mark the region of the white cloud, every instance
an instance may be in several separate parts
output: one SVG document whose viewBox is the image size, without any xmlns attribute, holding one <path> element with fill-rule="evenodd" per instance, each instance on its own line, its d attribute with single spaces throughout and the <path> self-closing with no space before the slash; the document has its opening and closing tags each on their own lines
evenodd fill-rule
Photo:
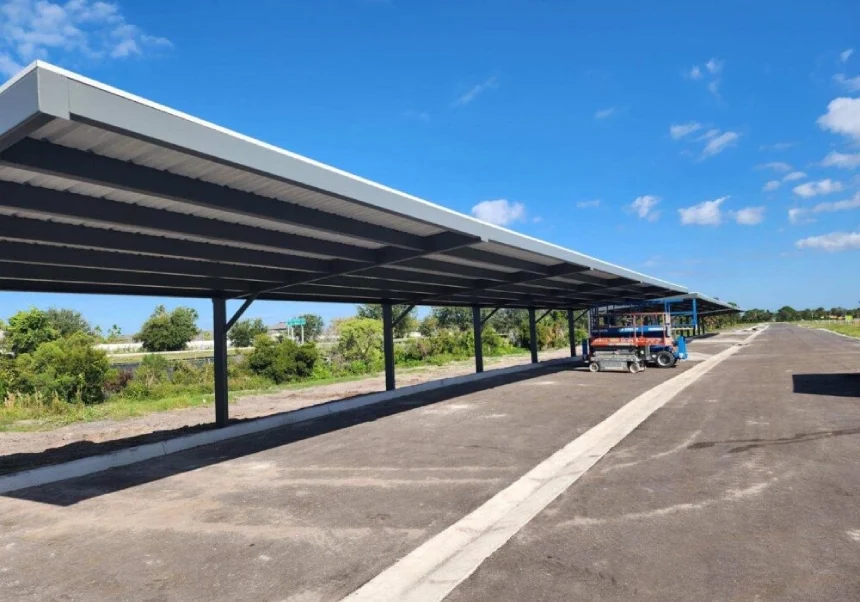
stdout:
<svg viewBox="0 0 860 602">
<path fill-rule="evenodd" d="M 808 210 L 800 208 L 793 208 L 788 210 L 788 214 L 789 220 L 792 224 L 796 224 L 809 223 L 816 221 L 808 217 L 807 218 Z"/>
<path fill-rule="evenodd" d="M 787 182 L 794 181 L 807 177 L 807 173 L 800 171 L 793 171 L 783 176 L 783 181 Z"/>
<path fill-rule="evenodd" d="M 850 57 L 853 53 L 854 52 L 853 48 L 849 48 L 840 53 L 840 58 L 841 62 L 845 63 Z"/>
<path fill-rule="evenodd" d="M 471 211 L 473 216 L 483 221 L 496 225 L 504 226 L 518 221 L 522 221 L 525 217 L 525 207 L 522 203 L 516 202 L 511 202 L 505 199 L 484 201 L 474 206 Z"/>
<path fill-rule="evenodd" d="M 712 57 L 705 65 L 708 71 L 712 74 L 717 74 L 721 72 L 725 61 L 718 60 Z"/>
<path fill-rule="evenodd" d="M 638 197 L 631 203 L 630 208 L 632 210 L 637 214 L 639 218 L 646 219 L 649 221 L 656 221 L 659 217 L 660 213 L 653 210 L 660 201 L 659 197 L 652 195 L 644 195 Z"/>
<path fill-rule="evenodd" d="M 756 225 L 764 221 L 765 207 L 760 206 L 758 207 L 749 207 L 741 209 L 735 212 L 730 213 L 737 223 L 741 225 Z"/>
<path fill-rule="evenodd" d="M 834 202 L 826 202 L 820 203 L 809 209 L 801 208 L 797 208 L 789 210 L 789 218 L 792 223 L 807 223 L 815 220 L 808 217 L 808 216 L 821 213 L 826 213 L 844 211 L 855 209 L 860 209 L 860 193 L 856 193 L 853 198 L 846 200 Z"/>
<path fill-rule="evenodd" d="M 860 140 L 860 98 L 847 98 L 843 97 L 835 99 L 829 103 L 827 113 L 818 118 L 817 123 L 822 129 L 829 130 L 835 133 L 850 136 L 856 139 Z"/>
<path fill-rule="evenodd" d="M 719 225 L 722 221 L 721 205 L 730 197 L 726 196 L 710 201 L 706 201 L 690 207 L 678 209 L 682 225 Z"/>
<path fill-rule="evenodd" d="M 701 80 L 707 76 L 708 81 L 707 86 L 708 90 L 719 98 L 719 92 L 720 80 L 719 75 L 724 67 L 724 62 L 715 58 L 711 58 L 701 67 L 695 64 L 689 71 L 685 73 L 686 77 L 693 80 Z"/>
<path fill-rule="evenodd" d="M 767 192 L 777 190 L 781 185 L 781 181 L 777 180 L 771 180 L 764 185 L 763 190 Z"/>
<path fill-rule="evenodd" d="M 14 59 L 7 53 L 0 53 L 0 75 L 10 76 L 23 69 L 24 65 L 23 65 Z"/>
<path fill-rule="evenodd" d="M 594 118 L 597 119 L 603 119 L 608 117 L 612 115 L 616 112 L 616 107 L 610 107 L 608 108 L 599 110 L 595 113 Z"/>
<path fill-rule="evenodd" d="M 792 166 L 785 162 L 780 162 L 776 161 L 762 164 L 757 166 L 757 169 L 768 169 L 772 170 L 776 172 L 788 172 L 792 170 Z"/>
<path fill-rule="evenodd" d="M 795 243 L 798 248 L 803 249 L 805 248 L 821 250 L 831 252 L 837 252 L 855 249 L 860 249 L 860 232 L 834 232 L 824 235 L 814 236 L 799 240 Z"/>
<path fill-rule="evenodd" d="M 767 151 L 771 150 L 776 151 L 782 151 L 792 147 L 797 144 L 793 142 L 778 142 L 768 145 L 761 145 L 759 148 L 760 151 Z"/>
<path fill-rule="evenodd" d="M 697 122 L 690 122 L 683 124 L 672 124 L 669 129 L 671 137 L 676 140 L 684 137 L 700 129 L 703 126 Z"/>
<path fill-rule="evenodd" d="M 721 130 L 714 128 L 708 130 L 696 139 L 699 140 L 709 140 L 719 135 Z"/>
<path fill-rule="evenodd" d="M 860 209 L 860 193 L 857 193 L 852 199 L 833 202 L 824 202 L 818 204 L 812 208 L 812 213 L 833 212 L 855 209 Z"/>
<path fill-rule="evenodd" d="M 594 199 L 592 200 L 583 201 L 579 201 L 575 204 L 577 208 L 595 208 L 599 207 L 601 203 L 601 199 Z"/>
<path fill-rule="evenodd" d="M 821 165 L 825 167 L 836 167 L 846 169 L 854 169 L 860 167 L 860 153 L 851 153 L 849 154 L 832 151 L 822 160 Z"/>
<path fill-rule="evenodd" d="M 793 188 L 793 192 L 799 196 L 806 198 L 810 198 L 816 196 L 829 194 L 843 190 L 843 186 L 841 182 L 829 179 L 825 179 L 815 182 L 807 182 Z"/>
<path fill-rule="evenodd" d="M 455 100 L 454 105 L 457 106 L 467 105 L 473 101 L 479 96 L 488 90 L 493 89 L 497 87 L 497 78 L 494 76 L 474 86 Z"/>
<path fill-rule="evenodd" d="M 72 0 L 62 3 L 45 0 L 6 0 L 0 7 L 0 74 L 11 75 L 20 69 L 22 65 L 37 59 L 80 59 L 97 60 L 107 58 L 126 58 L 159 47 L 171 47 L 171 42 L 165 38 L 147 35 L 138 27 L 128 22 L 116 4 L 95 0 Z"/>
<path fill-rule="evenodd" d="M 845 74 L 839 73 L 833 76 L 834 81 L 850 92 L 855 92 L 860 91 L 860 76 L 848 77 Z"/>
<path fill-rule="evenodd" d="M 729 131 L 730 132 L 725 132 L 711 139 L 705 147 L 702 153 L 703 159 L 718 154 L 727 148 L 736 144 L 739 137 L 737 133 Z"/>
</svg>

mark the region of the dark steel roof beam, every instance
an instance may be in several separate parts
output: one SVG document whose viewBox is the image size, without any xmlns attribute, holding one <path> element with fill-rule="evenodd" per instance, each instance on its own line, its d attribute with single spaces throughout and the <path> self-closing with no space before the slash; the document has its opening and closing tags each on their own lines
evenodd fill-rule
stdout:
<svg viewBox="0 0 860 602">
<path fill-rule="evenodd" d="M 235 265 L 264 266 L 268 269 L 310 272 L 321 272 L 327 270 L 330 264 L 329 260 L 289 255 L 264 251 L 226 246 L 151 235 L 135 234 L 100 228 L 73 225 L 34 219 L 4 216 L 0 215 L 0 238 L 31 242 L 56 244 L 140 254 L 156 257 L 190 258 Z M 289 275 L 281 273 L 277 281 Z"/>
<path fill-rule="evenodd" d="M 422 250 L 422 237 L 397 230 L 247 192 L 96 154 L 33 139 L 24 139 L 0 155 L 0 163 L 41 173 L 186 204 L 255 217 L 327 233 L 333 233 L 381 244 Z"/>
<path fill-rule="evenodd" d="M 290 275 L 291 272 L 272 269 L 176 258 L 141 255 L 120 252 L 83 249 L 70 247 L 8 241 L 0 239 L 0 257 L 4 261 L 28 264 L 37 264 L 74 267 L 85 267 L 134 272 L 243 279 L 253 281 L 276 282 Z"/>
<path fill-rule="evenodd" d="M 546 271 L 550 266 L 532 262 L 509 256 L 490 252 L 485 250 L 472 248 L 463 248 L 446 252 L 445 254 L 457 258 L 489 265 L 499 265 L 521 271 L 528 271 L 537 274 L 543 274 L 548 275 Z M 583 266 L 583 270 L 588 269 Z"/>
<path fill-rule="evenodd" d="M 401 262 L 396 265 L 385 267 L 391 267 L 396 269 L 413 270 L 419 270 L 440 275 L 452 275 L 465 278 L 498 280 L 502 281 L 509 272 L 468 265 L 459 264 L 430 258 L 422 257 Z"/>
<path fill-rule="evenodd" d="M 420 251 L 403 249 L 392 247 L 387 247 L 376 250 L 369 265 L 357 265 L 353 262 L 338 260 L 331 262 L 328 273 L 309 276 L 303 275 L 288 279 L 274 287 L 260 288 L 252 292 L 259 294 L 274 292 L 305 284 L 319 283 L 328 279 L 360 273 L 364 270 L 386 266 L 414 259 L 425 255 L 434 254 L 453 249 L 465 247 L 482 241 L 477 237 L 451 232 L 444 232 L 425 237 L 425 248 Z"/>
<path fill-rule="evenodd" d="M 118 285 L 113 283 L 101 283 L 59 282 L 43 280 L 26 280 L 11 278 L 6 278 L 4 274 L 0 274 L 0 290 L 7 292 L 50 293 L 63 293 L 113 295 L 149 296 L 158 297 L 197 298 L 211 298 L 212 292 L 205 289 Z"/>
<path fill-rule="evenodd" d="M 63 192 L 7 182 L 0 182 L 0 207 L 39 213 L 47 216 L 70 218 L 109 225 L 189 236 L 225 244 L 248 244 L 269 247 L 276 251 L 288 251 L 363 261 L 374 261 L 375 250 L 355 246 L 210 219 L 174 212 L 107 200 L 68 192 Z"/>
<path fill-rule="evenodd" d="M 248 288 L 247 281 L 238 279 L 199 277 L 165 274 L 150 274 L 138 272 L 128 272 L 91 268 L 14 263 L 0 260 L 0 277 L 9 279 L 96 284 L 112 283 L 119 285 L 189 289 L 203 288 L 210 291 L 229 292 L 245 292 Z"/>
<path fill-rule="evenodd" d="M 580 266 L 563 263 L 550 266 L 545 270 L 550 273 L 538 275 L 530 272 L 516 272 L 503 275 L 504 285 L 496 281 L 478 280 L 472 282 L 468 290 L 457 293 L 458 296 L 469 295 L 485 291 L 501 288 L 505 285 L 520 284 L 527 283 L 534 280 L 539 280 L 544 278 L 548 275 L 553 276 L 559 276 L 577 273 L 588 269 Z M 438 300 L 438 298 L 415 299 L 414 302 L 421 304 L 426 304 Z"/>
</svg>

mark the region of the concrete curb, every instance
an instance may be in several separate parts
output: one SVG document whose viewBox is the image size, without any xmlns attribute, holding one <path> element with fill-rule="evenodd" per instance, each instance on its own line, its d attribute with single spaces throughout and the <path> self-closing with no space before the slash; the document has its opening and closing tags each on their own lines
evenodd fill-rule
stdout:
<svg viewBox="0 0 860 602">
<path fill-rule="evenodd" d="M 322 417 L 382 403 L 414 394 L 547 367 L 577 362 L 579 358 L 563 358 L 534 364 L 527 364 L 427 382 L 396 390 L 370 394 L 353 398 L 328 402 L 269 417 L 259 418 L 217 429 L 196 433 L 162 441 L 119 450 L 105 454 L 88 457 L 11 474 L 0 476 L 0 494 L 92 474 L 190 449 Z"/>
</svg>

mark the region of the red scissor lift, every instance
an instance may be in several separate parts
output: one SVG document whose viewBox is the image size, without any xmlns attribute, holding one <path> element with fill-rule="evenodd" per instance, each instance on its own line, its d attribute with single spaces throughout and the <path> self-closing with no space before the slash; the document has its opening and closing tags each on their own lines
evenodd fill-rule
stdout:
<svg viewBox="0 0 860 602">
<path fill-rule="evenodd" d="M 672 367 L 682 355 L 678 349 L 678 344 L 672 335 L 671 316 L 663 312 L 604 311 L 591 311 L 591 326 L 586 359 L 592 372 L 605 371 L 624 371 L 635 373 L 644 370 L 647 364 L 652 364 L 662 368 Z"/>
</svg>

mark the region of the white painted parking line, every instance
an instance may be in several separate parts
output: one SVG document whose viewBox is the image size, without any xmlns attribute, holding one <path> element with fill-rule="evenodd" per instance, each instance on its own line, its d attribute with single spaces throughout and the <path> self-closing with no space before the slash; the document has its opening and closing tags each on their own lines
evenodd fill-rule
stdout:
<svg viewBox="0 0 860 602">
<path fill-rule="evenodd" d="M 428 602 L 441 600 L 470 575 L 494 552 L 503 545 L 607 453 L 653 413 L 679 393 L 741 348 L 736 346 L 725 350 L 685 372 L 653 388 L 631 401 L 605 420 L 571 442 L 471 513 L 423 544 L 344 599 L 349 602 L 384 602 L 389 601 Z M 749 342 L 761 333 L 762 328 L 744 341 Z"/>
</svg>

